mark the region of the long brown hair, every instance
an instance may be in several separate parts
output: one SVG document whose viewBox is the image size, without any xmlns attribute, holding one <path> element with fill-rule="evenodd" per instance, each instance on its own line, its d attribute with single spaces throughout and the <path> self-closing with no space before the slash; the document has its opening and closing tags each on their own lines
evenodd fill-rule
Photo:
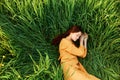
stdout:
<svg viewBox="0 0 120 80">
<path fill-rule="evenodd" d="M 54 45 L 58 45 L 60 43 L 61 39 L 67 37 L 69 35 L 71 34 L 69 33 L 73 33 L 81 31 L 82 33 L 81 27 L 79 26 L 71 26 L 73 27 L 69 27 L 71 28 L 69 29 L 64 33 L 59 35 L 52 40 L 52 44 Z"/>
</svg>

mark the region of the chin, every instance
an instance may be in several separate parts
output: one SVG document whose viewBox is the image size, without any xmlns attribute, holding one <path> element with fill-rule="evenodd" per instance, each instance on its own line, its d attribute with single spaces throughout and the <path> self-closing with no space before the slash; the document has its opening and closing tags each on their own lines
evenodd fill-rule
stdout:
<svg viewBox="0 0 120 80">
<path fill-rule="evenodd" d="M 78 39 L 74 40 L 72 41 L 78 41 L 76 40 Z"/>
</svg>

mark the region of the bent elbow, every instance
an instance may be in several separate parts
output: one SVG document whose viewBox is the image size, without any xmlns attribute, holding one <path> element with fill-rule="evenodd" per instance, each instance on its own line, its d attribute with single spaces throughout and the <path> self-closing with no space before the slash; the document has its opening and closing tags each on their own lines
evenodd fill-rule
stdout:
<svg viewBox="0 0 120 80">
<path fill-rule="evenodd" d="M 87 54 L 87 51 L 85 51 L 82 56 L 82 58 L 85 58 Z"/>
<path fill-rule="evenodd" d="M 85 58 L 87 54 L 87 49 L 85 49 L 84 53 L 82 58 Z"/>
<path fill-rule="evenodd" d="M 84 58 L 86 57 L 86 54 L 85 54 L 81 57 Z"/>
<path fill-rule="evenodd" d="M 85 49 L 85 50 L 81 50 L 81 52 L 79 53 L 80 54 L 79 57 L 81 57 L 81 58 L 85 58 L 87 54 L 87 50 Z M 81 53 L 81 54 L 80 53 Z"/>
</svg>

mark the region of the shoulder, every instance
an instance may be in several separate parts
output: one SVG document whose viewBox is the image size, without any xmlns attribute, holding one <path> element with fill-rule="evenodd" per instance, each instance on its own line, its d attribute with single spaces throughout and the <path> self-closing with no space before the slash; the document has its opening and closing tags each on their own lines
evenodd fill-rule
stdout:
<svg viewBox="0 0 120 80">
<path fill-rule="evenodd" d="M 72 45 L 72 44 L 73 43 L 68 40 L 64 38 L 60 41 L 59 47 L 64 47 L 64 48 L 69 46 Z"/>
<path fill-rule="evenodd" d="M 63 38 L 60 42 L 60 44 L 64 43 L 66 44 L 69 43 L 67 44 L 72 43 L 65 38 Z"/>
</svg>

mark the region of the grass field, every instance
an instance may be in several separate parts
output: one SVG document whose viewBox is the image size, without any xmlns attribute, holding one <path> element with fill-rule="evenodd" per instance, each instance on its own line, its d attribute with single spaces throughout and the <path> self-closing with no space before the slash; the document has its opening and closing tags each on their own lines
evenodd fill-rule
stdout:
<svg viewBox="0 0 120 80">
<path fill-rule="evenodd" d="M 80 62 L 84 65 L 88 72 L 98 77 L 102 80 L 120 80 L 120 9 L 120 0 L 0 0 L 0 80 L 63 80 L 63 77 L 62 70 L 59 63 L 58 58 L 59 57 L 58 46 L 55 46 L 51 45 L 51 42 L 54 37 L 59 34 L 64 32 L 65 31 L 72 25 L 79 25 L 82 27 L 83 31 L 87 32 L 89 36 L 88 43 L 88 54 L 86 58 L 84 59 L 80 59 L 79 57 Z"/>
</svg>

